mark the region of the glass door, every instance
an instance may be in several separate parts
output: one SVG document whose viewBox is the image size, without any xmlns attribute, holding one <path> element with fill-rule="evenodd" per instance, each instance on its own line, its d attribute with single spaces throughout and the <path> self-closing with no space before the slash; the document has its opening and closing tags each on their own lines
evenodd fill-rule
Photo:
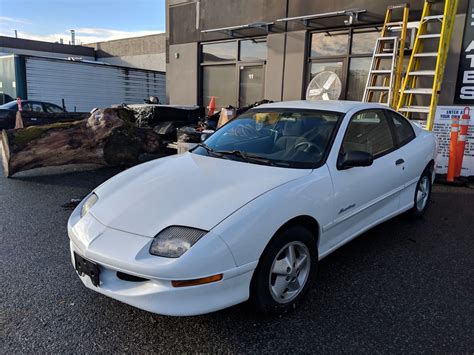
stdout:
<svg viewBox="0 0 474 355">
<path fill-rule="evenodd" d="M 263 100 L 264 90 L 264 65 L 239 65 L 239 107 L 243 107 L 248 106 L 255 103 L 255 102 Z"/>
</svg>

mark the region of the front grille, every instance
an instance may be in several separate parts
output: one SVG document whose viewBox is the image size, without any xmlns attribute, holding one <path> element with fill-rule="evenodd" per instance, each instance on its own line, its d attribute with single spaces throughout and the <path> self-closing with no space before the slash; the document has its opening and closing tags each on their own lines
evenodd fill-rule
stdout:
<svg viewBox="0 0 474 355">
<path fill-rule="evenodd" d="M 143 278 L 128 274 L 121 272 L 117 272 L 117 277 L 122 280 L 132 282 L 141 282 L 150 281 L 147 279 Z"/>
</svg>

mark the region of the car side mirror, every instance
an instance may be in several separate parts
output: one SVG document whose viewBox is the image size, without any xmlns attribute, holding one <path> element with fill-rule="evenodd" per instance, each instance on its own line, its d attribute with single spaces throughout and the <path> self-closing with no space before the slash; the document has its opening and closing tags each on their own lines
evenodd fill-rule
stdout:
<svg viewBox="0 0 474 355">
<path fill-rule="evenodd" d="M 367 152 L 359 151 L 349 151 L 339 156 L 337 167 L 339 170 L 343 170 L 355 167 L 362 167 L 371 166 L 373 163 L 373 155 Z"/>
</svg>

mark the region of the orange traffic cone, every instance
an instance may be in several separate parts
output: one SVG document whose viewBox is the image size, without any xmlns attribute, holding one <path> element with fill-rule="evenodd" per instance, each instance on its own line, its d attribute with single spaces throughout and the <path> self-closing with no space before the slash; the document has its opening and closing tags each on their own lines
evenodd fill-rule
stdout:
<svg viewBox="0 0 474 355">
<path fill-rule="evenodd" d="M 447 181 L 452 182 L 454 181 L 456 166 L 456 162 L 457 144 L 459 128 L 459 116 L 452 116 L 451 134 L 450 139 L 450 148 L 448 164 Z"/>
<path fill-rule="evenodd" d="M 209 103 L 208 110 L 208 116 L 210 116 L 214 115 L 216 107 L 216 100 L 215 96 L 212 96 Z"/>
<path fill-rule="evenodd" d="M 465 106 L 464 112 L 461 118 L 460 123 L 460 130 L 458 139 L 457 143 L 456 154 L 455 177 L 460 177 L 461 173 L 462 166 L 464 154 L 470 119 L 470 108 Z"/>
</svg>

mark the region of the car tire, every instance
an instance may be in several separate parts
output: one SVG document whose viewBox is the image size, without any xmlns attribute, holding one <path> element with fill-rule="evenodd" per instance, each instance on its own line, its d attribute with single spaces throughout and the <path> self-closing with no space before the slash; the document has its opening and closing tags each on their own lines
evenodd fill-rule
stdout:
<svg viewBox="0 0 474 355">
<path fill-rule="evenodd" d="M 423 173 L 420 178 L 416 186 L 416 189 L 414 197 L 414 205 L 411 211 L 411 216 L 415 218 L 421 218 L 425 213 L 428 207 L 431 196 L 432 188 L 431 169 L 427 168 Z"/>
<path fill-rule="evenodd" d="M 308 229 L 302 226 L 291 226 L 277 233 L 263 252 L 252 280 L 251 291 L 251 301 L 258 312 L 269 314 L 279 314 L 295 309 L 311 287 L 315 279 L 318 260 L 318 255 L 316 239 Z"/>
</svg>

